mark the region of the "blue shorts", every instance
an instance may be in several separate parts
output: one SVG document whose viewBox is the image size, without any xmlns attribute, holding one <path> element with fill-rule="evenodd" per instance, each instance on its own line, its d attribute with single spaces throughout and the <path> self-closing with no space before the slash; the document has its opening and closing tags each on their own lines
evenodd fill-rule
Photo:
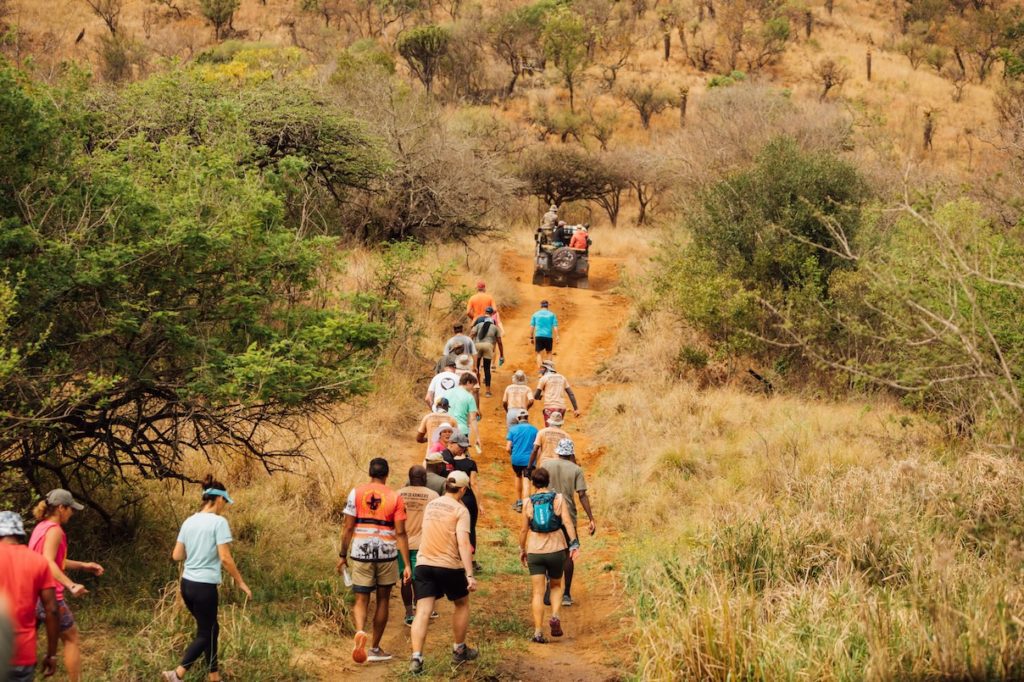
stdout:
<svg viewBox="0 0 1024 682">
<path fill-rule="evenodd" d="M 57 601 L 60 632 L 66 632 L 75 626 L 76 622 L 72 612 L 67 605 L 65 600 L 61 599 Z M 45 612 L 41 601 L 38 601 L 36 610 L 37 622 L 41 624 L 45 623 Z"/>
</svg>

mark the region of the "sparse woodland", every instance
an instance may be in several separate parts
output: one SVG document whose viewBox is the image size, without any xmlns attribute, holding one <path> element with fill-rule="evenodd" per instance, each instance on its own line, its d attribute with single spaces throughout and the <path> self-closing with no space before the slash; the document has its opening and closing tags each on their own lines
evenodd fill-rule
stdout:
<svg viewBox="0 0 1024 682">
<path fill-rule="evenodd" d="M 632 307 L 616 353 L 601 370 L 619 387 L 602 397 L 592 423 L 608 455 L 597 500 L 624 535 L 622 571 L 637 615 L 632 673 L 645 679 L 1019 679 L 1024 673 L 1024 598 L 1019 581 L 1024 383 L 1024 7 L 1006 0 L 0 0 L 0 501 L 23 510 L 37 493 L 60 483 L 90 503 L 100 550 L 128 546 L 156 552 L 174 516 L 161 501 L 214 465 L 273 493 L 274 503 L 243 521 L 242 534 L 282 558 L 302 550 L 285 523 L 289 515 L 338 516 L 336 473 L 312 465 L 330 429 L 405 429 L 417 378 L 400 369 L 434 354 L 433 342 L 466 297 L 458 276 L 470 270 L 500 281 L 500 266 L 481 244 L 519 244 L 550 202 L 601 237 L 619 233 Z M 266 570 L 268 608 L 236 636 L 275 639 L 273 652 L 231 661 L 244 679 L 266 679 L 275 659 L 309 641 L 276 642 L 281 627 L 346 626 L 342 588 L 317 582 L 323 561 Z M 121 680 L 138 679 L 158 655 L 133 633 L 174 629 L 167 594 L 141 615 L 119 619 L 115 598 L 149 599 L 174 576 L 147 573 L 136 555 L 119 569 L 124 582 L 91 615 L 115 645 L 105 661 Z M 286 656 L 278 679 L 311 679 L 302 664 Z M 657 541 L 642 532 L 668 519 L 674 527 Z M 313 595 L 298 616 L 289 606 L 314 584 Z M 389 415 L 384 421 L 358 417 L 368 404 Z M 630 406 L 650 403 L 654 385 L 661 401 L 640 416 Z M 350 446 L 353 471 L 370 451 Z M 269 484 L 262 473 L 301 473 Z"/>
</svg>

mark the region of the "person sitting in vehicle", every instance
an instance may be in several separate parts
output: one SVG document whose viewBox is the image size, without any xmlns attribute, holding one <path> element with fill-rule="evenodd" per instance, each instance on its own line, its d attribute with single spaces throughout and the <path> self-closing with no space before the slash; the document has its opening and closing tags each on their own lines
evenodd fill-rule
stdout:
<svg viewBox="0 0 1024 682">
<path fill-rule="evenodd" d="M 556 225 L 558 217 L 558 206 L 554 204 L 551 204 L 550 209 L 543 215 L 541 227 L 544 228 L 552 228 Z"/>
<path fill-rule="evenodd" d="M 574 232 L 569 242 L 569 247 L 575 250 L 588 251 L 589 247 L 592 243 L 588 235 L 587 226 L 583 225 Z"/>
<path fill-rule="evenodd" d="M 559 220 L 552 232 L 552 246 L 559 247 L 565 246 L 568 241 L 568 234 L 569 230 L 567 229 L 565 221 Z"/>
</svg>

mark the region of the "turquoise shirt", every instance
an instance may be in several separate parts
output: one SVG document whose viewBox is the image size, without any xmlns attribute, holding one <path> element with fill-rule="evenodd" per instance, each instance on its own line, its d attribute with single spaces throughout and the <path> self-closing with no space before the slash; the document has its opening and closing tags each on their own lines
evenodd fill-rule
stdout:
<svg viewBox="0 0 1024 682">
<path fill-rule="evenodd" d="M 218 551 L 218 545 L 231 543 L 233 539 L 228 522 L 223 516 L 210 512 L 198 512 L 185 520 L 181 527 L 177 540 L 185 546 L 186 558 L 182 577 L 190 581 L 211 584 L 220 584 L 222 580 L 221 573 L 221 562 Z"/>
<path fill-rule="evenodd" d="M 470 413 L 477 411 L 477 406 L 474 398 L 472 394 L 464 388 L 460 386 L 448 392 L 446 396 L 449 402 L 448 414 L 456 420 L 460 429 L 461 433 L 468 435 L 470 433 L 468 419 Z"/>
<path fill-rule="evenodd" d="M 530 325 L 534 330 L 535 337 L 552 338 L 554 329 L 558 324 L 556 315 L 549 310 L 545 309 L 541 309 L 533 314 L 530 321 Z"/>
</svg>

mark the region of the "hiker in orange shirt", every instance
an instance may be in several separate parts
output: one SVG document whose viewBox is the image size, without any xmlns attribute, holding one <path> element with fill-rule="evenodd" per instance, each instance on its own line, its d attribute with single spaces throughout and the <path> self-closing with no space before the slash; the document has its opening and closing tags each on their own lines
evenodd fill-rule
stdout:
<svg viewBox="0 0 1024 682">
<path fill-rule="evenodd" d="M 481 280 L 476 283 L 477 293 L 470 297 L 467 303 L 466 314 L 471 328 L 479 318 L 489 315 L 498 328 L 504 331 L 497 308 L 497 305 L 492 295 L 486 292 L 486 286 L 485 282 Z M 489 314 L 486 312 L 488 307 L 493 308 L 495 312 Z"/>
</svg>

